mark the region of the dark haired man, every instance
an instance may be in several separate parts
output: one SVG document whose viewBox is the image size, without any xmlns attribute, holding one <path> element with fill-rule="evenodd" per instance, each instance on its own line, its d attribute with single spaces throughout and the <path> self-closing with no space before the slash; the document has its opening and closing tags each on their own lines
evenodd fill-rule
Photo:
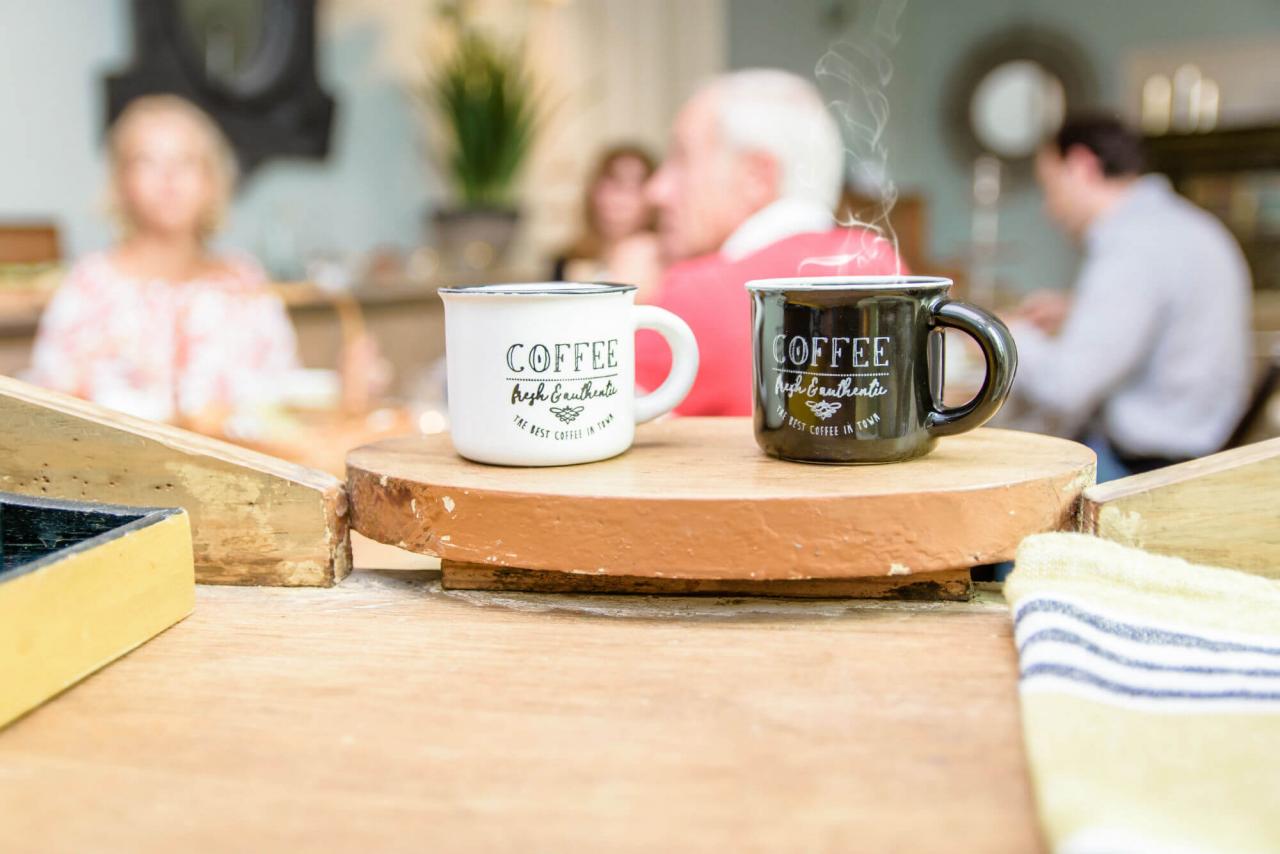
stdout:
<svg viewBox="0 0 1280 854">
<path fill-rule="evenodd" d="M 1085 258 L 1070 299 L 1060 294 L 1036 294 L 1029 297 L 1011 325 L 1018 345 L 1020 365 L 1014 393 L 1060 432 L 1091 434 L 1100 450 L 1100 478 L 1144 471 L 1220 450 L 1246 407 L 1250 384 L 1250 277 L 1238 245 L 1219 221 L 1176 194 L 1163 176 L 1145 175 L 1141 139 L 1113 118 L 1089 118 L 1069 122 L 1037 155 L 1036 170 L 1049 218 L 1084 246 Z M 1106 473 L 1106 459 L 1114 454 L 1122 468 Z"/>
</svg>

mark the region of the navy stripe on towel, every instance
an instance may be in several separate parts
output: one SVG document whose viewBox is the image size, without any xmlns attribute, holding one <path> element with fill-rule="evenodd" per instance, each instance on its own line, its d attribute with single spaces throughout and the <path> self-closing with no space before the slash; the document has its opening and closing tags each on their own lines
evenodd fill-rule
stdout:
<svg viewBox="0 0 1280 854">
<path fill-rule="evenodd" d="M 1155 689 L 1130 685 L 1107 679 L 1089 671 L 1067 665 L 1052 663 L 1039 663 L 1023 669 L 1022 678 L 1024 682 L 1039 677 L 1056 677 L 1092 686 L 1110 692 L 1126 696 L 1159 699 L 1210 700 L 1252 700 L 1273 702 L 1280 701 L 1280 691 L 1216 690 L 1202 691 Z"/>
<path fill-rule="evenodd" d="M 1018 608 L 1014 623 L 1015 632 L 1027 616 L 1038 613 L 1053 613 L 1073 618 L 1098 630 L 1138 643 L 1181 647 L 1214 652 L 1230 652 L 1253 653 L 1280 656 L 1280 648 L 1213 640 L 1196 635 L 1131 624 L 1105 618 L 1057 599 L 1036 598 L 1025 602 Z"/>
<path fill-rule="evenodd" d="M 1119 654 L 1098 645 L 1069 630 L 1058 628 L 1050 628 L 1037 631 L 1027 637 L 1019 646 L 1019 653 L 1024 655 L 1028 648 L 1036 644 L 1057 642 L 1070 645 L 1117 664 L 1153 671 L 1163 671 L 1202 675 L 1233 675 L 1263 678 L 1280 678 L 1280 669 L 1267 669 L 1165 664 L 1134 658 Z"/>
</svg>

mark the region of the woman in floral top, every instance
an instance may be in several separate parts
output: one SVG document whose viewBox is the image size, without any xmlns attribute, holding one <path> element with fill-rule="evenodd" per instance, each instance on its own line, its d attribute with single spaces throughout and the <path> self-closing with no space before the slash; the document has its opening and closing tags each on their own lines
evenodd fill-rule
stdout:
<svg viewBox="0 0 1280 854">
<path fill-rule="evenodd" d="M 282 302 L 267 287 L 263 271 L 250 259 L 219 257 L 206 247 L 227 206 L 235 169 L 226 142 L 210 119 L 190 103 L 172 96 L 150 96 L 133 101 L 114 126 L 109 141 L 112 204 L 123 228 L 123 238 L 113 249 L 85 257 L 70 272 L 42 317 L 33 355 L 34 381 L 139 417 L 214 426 L 234 411 L 270 403 L 278 394 L 286 373 L 297 366 L 295 336 Z"/>
</svg>

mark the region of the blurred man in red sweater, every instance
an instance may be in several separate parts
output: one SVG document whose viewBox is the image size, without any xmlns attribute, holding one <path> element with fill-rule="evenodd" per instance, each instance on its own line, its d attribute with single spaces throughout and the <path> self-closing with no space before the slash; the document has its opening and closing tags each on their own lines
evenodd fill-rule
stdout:
<svg viewBox="0 0 1280 854">
<path fill-rule="evenodd" d="M 700 347 L 700 368 L 693 389 L 676 412 L 688 415 L 747 415 L 752 411 L 750 303 L 743 284 L 752 279 L 797 276 L 896 274 L 905 271 L 892 245 L 866 229 L 835 227 L 833 215 L 843 184 L 843 145 L 839 131 L 813 83 L 787 72 L 761 69 L 729 73 L 711 82 L 689 100 L 676 119 L 667 158 L 646 189 L 659 211 L 660 235 L 666 255 L 675 261 L 653 293 L 641 299 L 675 312 L 691 326 Z M 643 330 L 637 337 L 636 382 L 647 390 L 657 386 L 670 368 L 670 351 L 656 334 Z"/>
</svg>

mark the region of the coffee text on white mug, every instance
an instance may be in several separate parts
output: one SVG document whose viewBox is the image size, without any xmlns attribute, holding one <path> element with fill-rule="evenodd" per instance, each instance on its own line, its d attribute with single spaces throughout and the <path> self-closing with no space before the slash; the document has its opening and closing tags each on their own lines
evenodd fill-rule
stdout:
<svg viewBox="0 0 1280 854">
<path fill-rule="evenodd" d="M 618 367 L 617 352 L 618 338 L 604 340 L 565 342 L 527 345 L 523 343 L 512 344 L 506 351 L 506 365 L 513 373 L 522 373 L 527 369 L 535 373 L 560 372 L 566 369 L 566 362 L 571 360 L 573 372 L 583 370 L 583 362 L 589 360 L 589 370 L 601 370 Z"/>
</svg>

